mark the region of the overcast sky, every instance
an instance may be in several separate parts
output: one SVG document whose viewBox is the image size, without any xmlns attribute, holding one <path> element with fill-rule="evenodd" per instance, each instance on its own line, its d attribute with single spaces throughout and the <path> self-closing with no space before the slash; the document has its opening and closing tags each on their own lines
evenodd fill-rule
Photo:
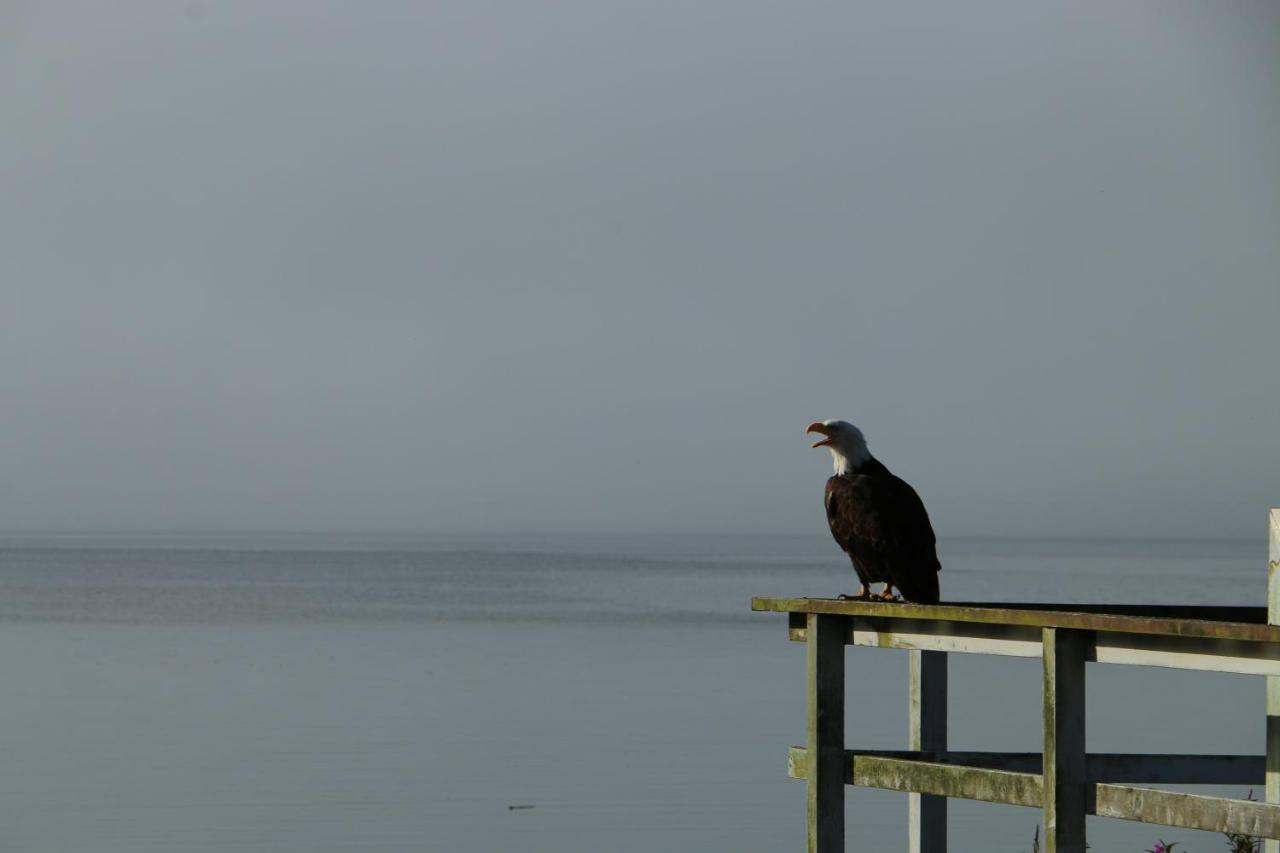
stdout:
<svg viewBox="0 0 1280 853">
<path fill-rule="evenodd" d="M 1280 3 L 766 2 L 743 0 L 344 2 L 8 2 L 0 21 L 0 530 L 823 531 L 821 489 L 831 462 L 801 434 L 808 421 L 843 416 L 865 429 L 873 452 L 920 490 L 942 535 L 1253 536 L 1264 541 L 1266 510 L 1280 499 Z"/>
</svg>

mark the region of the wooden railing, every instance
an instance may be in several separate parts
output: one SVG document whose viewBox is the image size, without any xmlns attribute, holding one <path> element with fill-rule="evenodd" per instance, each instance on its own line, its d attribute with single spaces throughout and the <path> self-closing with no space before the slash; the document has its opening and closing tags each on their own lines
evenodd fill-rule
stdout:
<svg viewBox="0 0 1280 853">
<path fill-rule="evenodd" d="M 946 853 L 947 798 L 954 797 L 1043 808 L 1046 853 L 1084 853 L 1086 816 L 1091 814 L 1157 824 L 1265 837 L 1267 853 L 1280 853 L 1280 509 L 1270 512 L 1268 607 L 1227 607 L 950 603 L 934 605 L 819 599 L 755 598 L 752 610 L 789 613 L 789 638 L 806 643 L 808 707 L 807 745 L 789 750 L 789 775 L 806 780 L 809 853 L 838 853 L 844 850 L 844 787 L 854 785 L 909 792 L 909 853 Z M 1266 755 L 1088 754 L 1085 745 L 1086 662 L 1149 666 L 1258 675 L 1267 677 Z M 950 752 L 947 742 L 947 654 L 972 653 L 1041 658 L 1043 665 L 1043 753 Z M 905 752 L 844 748 L 845 645 L 910 649 L 909 742 Z M 1264 785 L 1265 802 L 1204 796 L 1144 787 L 1162 784 L 1219 784 Z"/>
</svg>

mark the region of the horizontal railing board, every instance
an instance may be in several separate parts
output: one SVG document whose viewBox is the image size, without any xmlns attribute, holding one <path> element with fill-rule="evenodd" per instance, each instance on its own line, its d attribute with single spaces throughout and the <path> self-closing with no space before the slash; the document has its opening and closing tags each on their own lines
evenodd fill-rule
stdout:
<svg viewBox="0 0 1280 853">
<path fill-rule="evenodd" d="M 1154 666 L 1169 668 L 1257 675 L 1280 675 L 1280 643 L 1224 639 L 1109 632 L 1095 632 L 1088 659 L 1099 663 Z"/>
<path fill-rule="evenodd" d="M 869 757 L 975 767 L 983 769 L 996 769 L 1039 774 L 1041 770 L 1041 754 L 1035 753 L 953 751 L 938 752 L 899 750 L 845 750 L 846 758 L 852 768 L 855 759 Z M 788 749 L 788 775 L 794 778 L 804 778 L 807 772 L 807 752 L 804 747 L 794 746 Z"/>
<path fill-rule="evenodd" d="M 1265 608 L 1167 607 L 1144 605 L 1082 605 L 962 603 L 928 605 L 899 602 L 806 598 L 752 598 L 752 609 L 758 611 L 797 613 L 817 613 L 892 620 L 907 619 L 1055 628 L 1253 642 L 1280 642 L 1280 626 L 1265 625 Z"/>
<path fill-rule="evenodd" d="M 1195 784 L 1260 785 L 1265 782 L 1265 760 L 1263 756 L 1238 755 L 1105 753 L 1091 753 L 1086 758 L 1086 779 L 1096 783 L 1137 782 L 1151 784 Z M 851 767 L 858 758 L 872 757 L 1038 774 L 1042 772 L 1042 756 L 1038 753 L 973 751 L 921 752 L 893 750 L 845 750 Z M 788 754 L 788 773 L 795 778 L 803 778 L 807 771 L 807 753 L 803 747 L 792 747 Z"/>
<path fill-rule="evenodd" d="M 859 786 L 977 800 L 996 803 L 1040 807 L 1043 799 L 1043 783 L 1040 773 L 1017 772 L 958 764 L 925 761 L 917 758 L 897 758 L 884 753 L 850 753 L 847 783 Z M 806 778 L 808 763 L 806 750 L 794 747 L 789 754 L 789 774 L 794 778 Z"/>
<path fill-rule="evenodd" d="M 1111 784 L 1096 784 L 1094 815 L 1161 825 L 1190 828 L 1223 833 L 1229 832 L 1270 839 L 1280 838 L 1280 804 L 1231 799 Z"/>
<path fill-rule="evenodd" d="M 885 789 L 1032 807 L 1041 807 L 1043 800 L 1043 779 L 1039 774 L 939 763 L 911 761 L 875 756 L 859 756 L 852 761 L 851 780 L 856 785 Z"/>
<path fill-rule="evenodd" d="M 1146 666 L 1255 675 L 1280 675 L 1280 643 L 1101 631 L 1092 631 L 1087 659 L 1101 663 Z M 849 645 L 1036 658 L 1042 655 L 1040 629 L 1018 625 L 921 619 L 851 616 L 849 620 Z M 804 613 L 788 613 L 790 640 L 805 640 Z"/>
<path fill-rule="evenodd" d="M 957 757 L 1027 767 L 1040 756 L 1024 754 L 947 753 L 948 760 L 924 760 L 919 753 L 862 752 L 849 751 L 847 784 L 904 792 L 911 792 L 1037 808 L 1043 805 L 1043 779 L 1040 773 L 956 763 Z M 1092 781 L 1093 792 L 1091 814 L 1158 825 L 1237 833 L 1264 838 L 1280 838 L 1280 804 L 1214 797 Z M 1090 756 L 1090 774 L 1111 769 L 1124 770 L 1126 765 L 1154 759 L 1168 770 L 1200 762 L 1212 769 L 1235 771 L 1242 768 L 1251 779 L 1258 769 L 1253 756 L 1102 756 Z M 807 773 L 807 752 L 797 746 L 788 752 L 788 773 L 794 778 L 804 778 Z M 1153 780 L 1168 784 L 1191 783 L 1176 772 L 1170 779 Z M 1116 768 L 1099 767 L 1117 761 Z"/>
<path fill-rule="evenodd" d="M 899 648 L 1039 658 L 1042 654 L 1042 629 L 1018 625 L 942 621 L 917 619 L 889 619 L 874 616 L 870 617 L 850 617 L 850 644 L 886 648 Z"/>
<path fill-rule="evenodd" d="M 1258 606 L 1115 604 L 1075 604 L 1032 602 L 947 602 L 946 605 L 989 609 L 1011 608 L 1034 611 L 1067 612 L 1147 618 L 1160 618 L 1202 620 L 1252 624 L 1267 624 L 1266 608 Z"/>
</svg>

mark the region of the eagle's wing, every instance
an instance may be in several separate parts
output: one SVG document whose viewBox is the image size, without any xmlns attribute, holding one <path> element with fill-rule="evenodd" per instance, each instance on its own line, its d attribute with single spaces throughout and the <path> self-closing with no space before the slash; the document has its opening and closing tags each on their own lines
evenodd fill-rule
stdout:
<svg viewBox="0 0 1280 853">
<path fill-rule="evenodd" d="M 848 488 L 843 490 L 838 524 L 847 537 L 846 550 L 871 573 L 896 585 L 909 600 L 938 600 L 936 573 L 941 569 L 936 554 L 936 538 L 923 503 L 913 487 L 882 468 L 882 472 L 858 475 L 848 478 Z"/>
<path fill-rule="evenodd" d="M 859 526 L 861 497 L 849 478 L 836 476 L 829 479 L 827 483 L 824 498 L 829 526 L 834 539 L 850 558 L 859 580 L 865 585 L 884 580 L 884 575 L 873 567 L 873 563 L 867 560 L 865 556 L 860 559 L 858 552 L 866 550 L 858 547 L 860 537 Z"/>
<path fill-rule="evenodd" d="M 933 545 L 936 541 L 925 507 L 915 490 L 907 483 L 888 472 L 881 474 L 860 474 L 849 478 L 842 505 L 843 523 L 858 540 L 881 547 L 889 546 L 896 547 L 915 543 Z"/>
</svg>

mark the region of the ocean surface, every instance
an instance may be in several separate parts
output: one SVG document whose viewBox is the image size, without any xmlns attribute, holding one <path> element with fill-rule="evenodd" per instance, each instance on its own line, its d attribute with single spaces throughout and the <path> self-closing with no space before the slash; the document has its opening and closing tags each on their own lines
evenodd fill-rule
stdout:
<svg viewBox="0 0 1280 853">
<path fill-rule="evenodd" d="M 786 778 L 786 748 L 804 741 L 804 647 L 787 641 L 784 615 L 750 613 L 752 595 L 829 596 L 854 589 L 852 572 L 824 534 L 809 536 L 434 536 L 0 536 L 0 852 L 285 851 L 433 851 L 437 853 L 627 853 L 803 850 L 804 784 Z M 1265 602 L 1266 541 L 1243 542 L 942 541 L 943 599 L 1260 605 Z M 1264 689 L 1259 677 L 1089 666 L 1089 747 L 1101 751 L 1261 753 L 1264 743 Z M 1039 750 L 1040 676 L 1037 661 L 953 656 L 950 742 L 957 749 Z M 905 748 L 906 651 L 849 649 L 847 738 L 852 746 Z M 1029 851 L 1039 810 L 952 801 L 952 851 Z M 848 789 L 848 849 L 887 852 L 905 847 L 906 795 Z M 1142 851 L 1160 836 L 1190 853 L 1224 849 L 1217 835 L 1090 818 L 1093 851 Z"/>
</svg>

